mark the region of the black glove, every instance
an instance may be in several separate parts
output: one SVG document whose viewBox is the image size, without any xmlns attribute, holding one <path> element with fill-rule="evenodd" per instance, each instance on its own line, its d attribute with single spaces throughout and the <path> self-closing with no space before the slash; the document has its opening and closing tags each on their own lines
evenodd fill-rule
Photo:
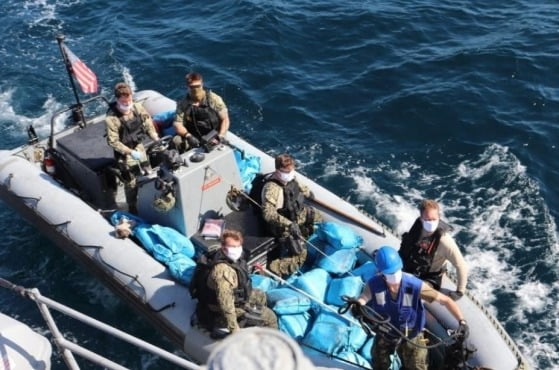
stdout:
<svg viewBox="0 0 559 370">
<path fill-rule="evenodd" d="M 354 298 L 345 295 L 341 297 L 342 299 L 345 303 L 344 304 L 339 310 L 340 313 L 345 313 L 349 309 L 354 317 L 359 317 L 361 314 L 361 304 L 357 298 Z"/>
<path fill-rule="evenodd" d="M 464 293 L 460 291 L 453 291 L 448 293 L 449 297 L 453 299 L 455 301 L 459 300 L 463 295 Z"/>
<path fill-rule="evenodd" d="M 292 222 L 289 228 L 289 231 L 292 237 L 297 240 L 300 239 L 302 239 L 302 234 L 299 226 L 296 222 Z"/>
<path fill-rule="evenodd" d="M 188 134 L 185 138 L 190 148 L 199 147 L 200 145 L 200 141 L 194 136 L 190 134 Z"/>
<path fill-rule="evenodd" d="M 456 331 L 456 333 L 460 338 L 464 339 L 468 338 L 469 334 L 469 328 L 465 320 L 460 320 L 459 323 L 459 325 Z"/>
</svg>

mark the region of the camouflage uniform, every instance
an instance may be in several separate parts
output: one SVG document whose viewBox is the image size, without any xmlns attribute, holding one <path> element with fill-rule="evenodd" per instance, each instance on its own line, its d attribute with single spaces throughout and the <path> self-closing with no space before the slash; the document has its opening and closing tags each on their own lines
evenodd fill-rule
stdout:
<svg viewBox="0 0 559 370">
<path fill-rule="evenodd" d="M 121 120 L 112 109 L 108 110 L 106 117 L 107 144 L 112 147 L 115 152 L 115 156 L 119 164 L 119 168 L 125 168 L 129 173 L 124 176 L 125 193 L 128 206 L 134 209 L 137 195 L 136 176 L 141 173 L 140 164 L 145 166 L 148 161 L 145 149 L 142 143 L 137 144 L 134 148 L 127 147 L 121 140 Z M 153 138 L 158 136 L 150 116 L 142 105 L 138 103 L 133 103 L 133 109 L 142 122 L 143 132 Z M 136 161 L 127 153 L 128 149 L 132 149 L 141 153 L 142 157 L 142 161 Z"/>
<path fill-rule="evenodd" d="M 264 186 L 262 190 L 262 211 L 263 217 L 267 223 L 270 230 L 273 235 L 279 238 L 284 238 L 290 236 L 290 228 L 292 221 L 278 211 L 284 207 L 284 188 L 274 181 L 268 181 Z M 306 245 L 303 252 L 298 255 L 290 255 L 285 251 L 280 251 L 280 257 L 270 262 L 268 268 L 277 275 L 284 276 L 291 275 L 303 265 L 306 259 L 307 253 Z M 296 222 L 299 226 L 304 238 L 308 238 L 312 234 L 313 230 L 309 227 L 310 222 L 314 224 L 321 221 L 321 215 L 308 206 L 304 206 L 297 216 Z M 310 190 L 305 186 L 297 182 L 300 191 L 307 198 L 311 196 Z"/>
<path fill-rule="evenodd" d="M 397 352 L 401 360 L 402 360 L 403 368 L 418 370 L 428 370 L 428 363 L 427 359 L 428 351 L 426 348 L 419 348 L 406 341 L 401 342 L 399 345 L 392 341 L 386 339 L 380 334 L 375 337 L 375 339 L 371 353 L 373 365 L 373 370 L 386 370 L 391 369 L 391 365 L 392 361 L 391 356 L 397 348 Z M 419 345 L 425 346 L 427 342 L 422 333 L 420 333 L 410 341 Z"/>
<path fill-rule="evenodd" d="M 187 113 L 194 102 L 188 93 L 184 98 L 177 103 L 176 113 L 174 123 L 173 122 L 174 127 L 181 126 L 185 127 L 187 133 L 192 135 L 199 139 L 210 131 L 205 129 L 199 130 L 190 130 L 186 127 L 193 125 L 193 116 Z M 206 97 L 204 98 L 208 103 L 206 104 L 218 114 L 227 109 L 227 107 L 222 98 L 218 95 L 209 90 L 206 90 Z M 177 150 L 182 153 L 190 148 L 188 144 L 183 136 L 176 135 L 173 139 L 173 144 Z M 220 127 L 215 128 L 219 131 Z"/>
<path fill-rule="evenodd" d="M 253 289 L 249 298 L 247 305 L 240 307 L 235 306 L 234 290 L 238 287 L 238 279 L 236 270 L 224 263 L 218 263 L 212 270 L 208 278 L 208 288 L 214 290 L 216 294 L 218 305 L 208 305 L 209 310 L 214 313 L 214 327 L 226 327 L 231 333 L 240 329 L 239 322 L 247 311 L 248 306 L 262 311 L 261 318 L 263 322 L 261 326 L 269 327 L 277 329 L 277 319 L 273 311 L 266 306 L 266 297 L 265 293 L 259 290 Z"/>
</svg>

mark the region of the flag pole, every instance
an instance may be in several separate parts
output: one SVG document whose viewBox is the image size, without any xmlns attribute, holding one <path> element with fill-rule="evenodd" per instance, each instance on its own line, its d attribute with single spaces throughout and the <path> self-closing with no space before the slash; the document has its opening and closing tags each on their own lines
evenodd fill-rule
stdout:
<svg viewBox="0 0 559 370">
<path fill-rule="evenodd" d="M 65 38 L 64 34 L 57 34 L 56 38 L 68 75 L 74 95 L 76 100 L 76 104 L 72 106 L 72 118 L 75 124 L 77 124 L 82 128 L 85 124 L 85 119 L 82 107 L 83 107 L 79 99 L 79 95 L 78 95 L 74 80 L 72 76 L 72 68 L 68 58 L 62 46 Z"/>
</svg>

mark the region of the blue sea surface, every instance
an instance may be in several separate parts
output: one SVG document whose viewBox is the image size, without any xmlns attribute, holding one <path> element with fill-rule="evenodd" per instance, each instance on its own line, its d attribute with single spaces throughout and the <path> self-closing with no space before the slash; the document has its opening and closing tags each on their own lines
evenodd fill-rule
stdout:
<svg viewBox="0 0 559 370">
<path fill-rule="evenodd" d="M 453 0 L 344 1 L 304 0 L 282 1 L 241 0 L 237 1 L 2 0 L 0 8 L 0 150 L 26 144 L 25 128 L 32 123 L 41 137 L 49 132 L 51 113 L 73 102 L 73 96 L 54 36 L 63 32 L 68 47 L 97 74 L 102 94 L 110 98 L 114 84 L 124 79 L 137 90 L 154 89 L 176 100 L 185 94 L 184 74 L 193 70 L 203 73 L 206 85 L 222 96 L 228 105 L 232 130 L 271 155 L 286 151 L 296 156 L 301 171 L 402 234 L 418 215 L 417 204 L 423 197 L 437 198 L 471 269 L 469 287 L 500 320 L 535 369 L 559 369 L 559 248 L 557 222 L 559 211 L 558 123 L 559 119 L 559 2 L 515 0 L 505 2 Z M 140 317 L 2 202 L 0 221 L 2 232 L 0 276 L 22 285 L 39 288 L 43 294 L 168 349 L 174 348 Z M 60 319 L 63 333 L 133 369 L 162 369 L 171 367 L 165 362 L 70 320 Z M 1 309 L 43 332 L 47 331 L 34 304 L 0 289 Z M 65 368 L 60 357 L 56 356 L 54 369 Z M 81 360 L 82 368 L 96 368 Z"/>
</svg>

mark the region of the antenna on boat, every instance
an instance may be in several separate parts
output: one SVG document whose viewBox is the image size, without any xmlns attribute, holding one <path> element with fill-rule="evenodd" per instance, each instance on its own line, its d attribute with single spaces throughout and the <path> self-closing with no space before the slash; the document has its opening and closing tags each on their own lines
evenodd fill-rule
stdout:
<svg viewBox="0 0 559 370">
<path fill-rule="evenodd" d="M 83 111 L 83 106 L 79 98 L 76 88 L 74 80 L 72 77 L 74 73 L 72 64 L 66 52 L 67 48 L 63 45 L 65 37 L 63 34 L 57 34 L 56 38 L 68 75 L 74 95 L 76 102 L 72 107 L 72 118 L 73 122 L 81 127 L 85 126 L 85 119 Z"/>
</svg>

